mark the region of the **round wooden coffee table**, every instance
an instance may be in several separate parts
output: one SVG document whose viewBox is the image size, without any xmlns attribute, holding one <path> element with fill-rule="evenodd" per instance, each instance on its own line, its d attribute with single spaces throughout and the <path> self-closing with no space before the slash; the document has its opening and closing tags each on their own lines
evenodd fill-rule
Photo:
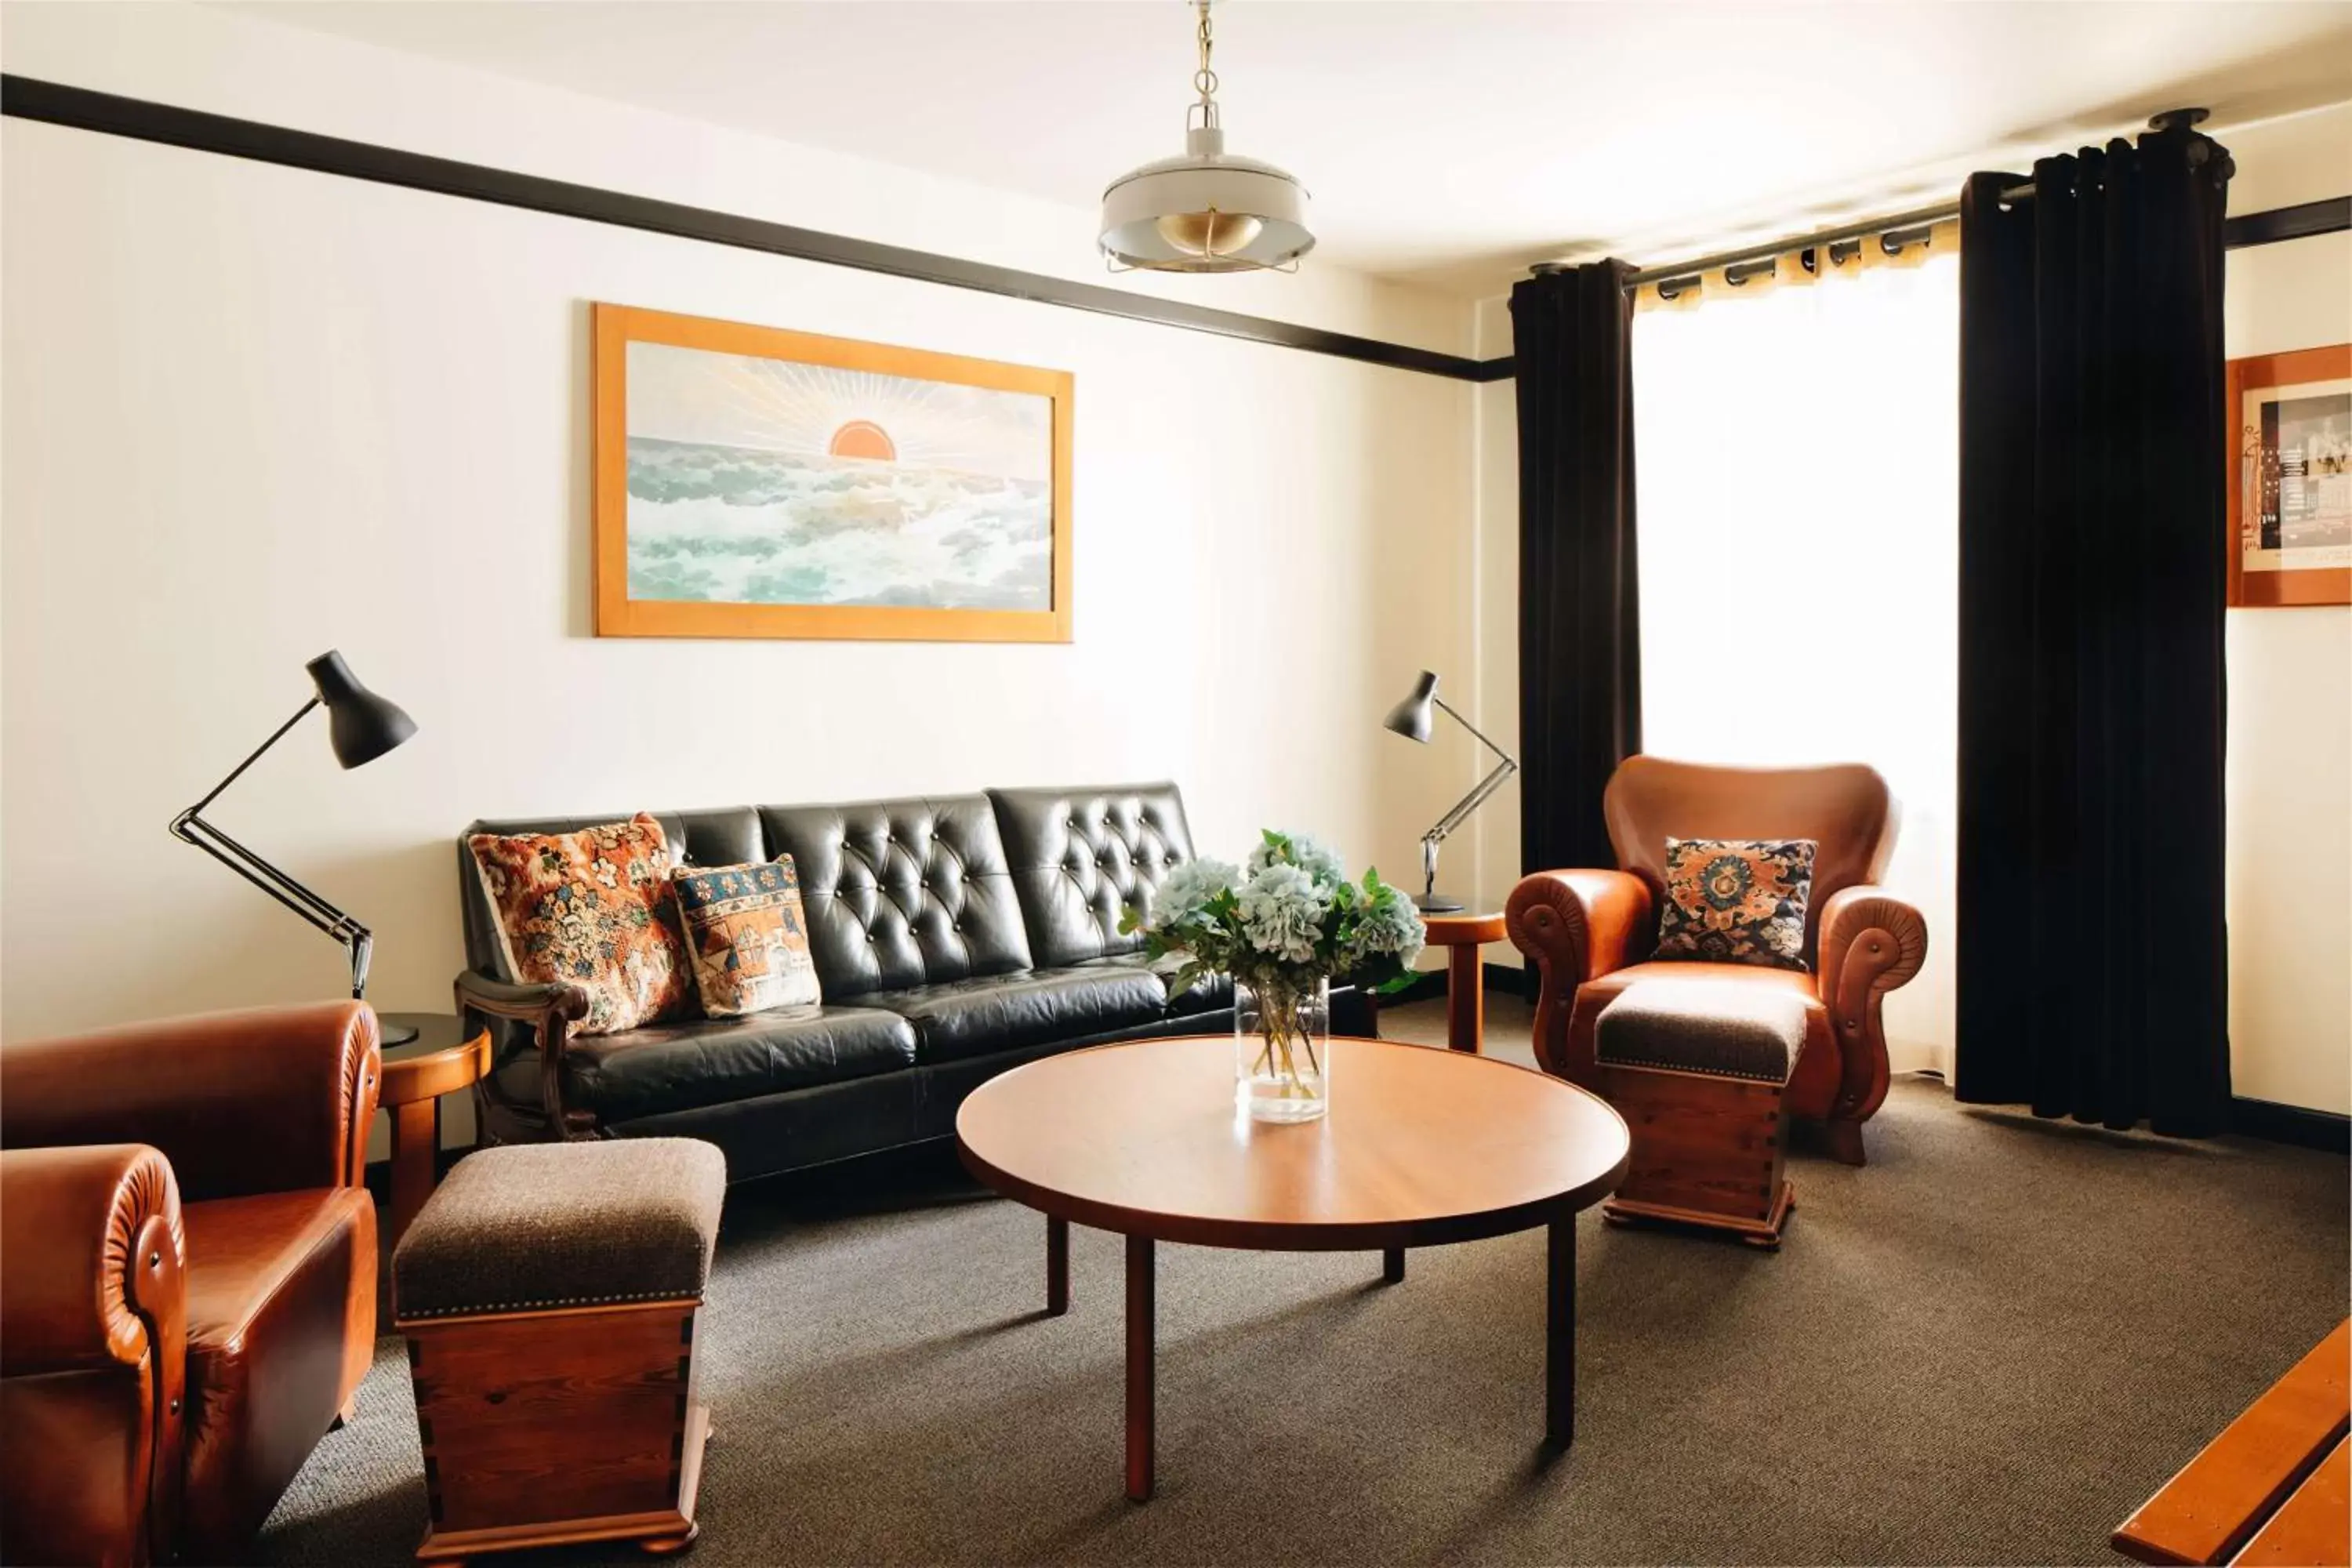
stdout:
<svg viewBox="0 0 2352 1568">
<path fill-rule="evenodd" d="M 1629 1138 L 1624 1121 L 1600 1098 L 1556 1078 L 1493 1058 L 1394 1042 L 1343 1038 L 1330 1041 L 1331 1109 L 1318 1121 L 1282 1125 L 1252 1121 L 1234 1108 L 1234 1043 L 1223 1035 L 1092 1047 L 1023 1066 L 984 1083 L 963 1102 L 956 1124 L 961 1159 L 983 1183 L 1047 1215 L 1047 1312 L 1068 1310 L 1068 1226 L 1073 1221 L 1126 1236 L 1127 1493 L 1140 1502 L 1153 1489 L 1154 1269 L 1157 1241 L 1277 1251 L 1381 1250 L 1388 1282 L 1403 1279 L 1405 1249 L 1549 1227 L 1545 1441 L 1564 1448 L 1573 1436 L 1574 1215 L 1614 1190 L 1628 1165 Z"/>
</svg>

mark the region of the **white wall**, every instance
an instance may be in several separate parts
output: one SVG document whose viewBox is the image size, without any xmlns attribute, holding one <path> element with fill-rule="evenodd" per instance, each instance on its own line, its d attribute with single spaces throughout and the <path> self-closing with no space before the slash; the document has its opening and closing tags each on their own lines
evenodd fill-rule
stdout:
<svg viewBox="0 0 2352 1568">
<path fill-rule="evenodd" d="M 2352 608 L 2233 610 L 2229 616 L 2229 906 L 2233 1088 L 2241 1095 L 2337 1112 L 2352 1110 Z M 1516 437 L 1512 383 L 1483 384 L 1474 394 L 1476 588 L 1477 709 L 1498 737 L 1516 736 Z M 2352 341 L 2352 237 L 2340 234 L 2234 251 L 2228 258 L 2226 351 L 2231 357 Z M 2219 133 L 2237 163 L 2229 204 L 2233 214 L 2259 211 L 2352 193 L 2352 104 Z M 1510 790 L 1481 813 L 1479 858 L 1488 885 L 1506 886 L 1517 870 L 1518 795 Z M 1483 358 L 1512 352 L 1507 300 L 1480 301 L 1475 352 Z M 1932 1056 L 1892 1039 L 1900 1066 L 1928 1066 Z"/>
<path fill-rule="evenodd" d="M 1465 383 L 13 120 L 0 129 L 0 1026 L 13 1038 L 183 1010 L 339 994 L 340 951 L 162 830 L 167 821 L 306 698 L 302 661 L 331 646 L 420 721 L 415 741 L 359 772 L 339 773 L 315 716 L 215 808 L 216 820 L 375 925 L 379 1005 L 445 1011 L 460 957 L 453 837 L 472 816 L 640 809 L 1169 776 L 1182 782 L 1202 847 L 1237 853 L 1260 824 L 1302 826 L 1402 874 L 1420 828 L 1456 787 L 1451 758 L 1385 736 L 1377 721 L 1418 668 L 1464 663 L 1471 390 Z M 1076 373 L 1076 636 L 1068 647 L 597 639 L 590 635 L 586 307 L 599 299 L 1049 366 Z M 10 70 L 1096 280 L 1088 214 L 610 105 L 194 7 L 8 5 L 4 43 Z M 1465 307 L 1314 266 L 1298 277 L 1150 284 L 1188 297 L 1459 353 L 1468 347 Z"/>
<path fill-rule="evenodd" d="M 2239 1095 L 2338 1112 L 2352 1111 L 2352 607 L 2233 609 L 2227 617 L 2230 980 L 2233 1089 Z M 2232 251 L 2227 260 L 2225 351 L 2231 358 L 2352 342 L 2352 236 L 2341 233 Z M 2235 214 L 2271 209 L 2352 193 L 2352 104 L 2220 134 L 2237 164 L 2229 204 Z"/>
</svg>

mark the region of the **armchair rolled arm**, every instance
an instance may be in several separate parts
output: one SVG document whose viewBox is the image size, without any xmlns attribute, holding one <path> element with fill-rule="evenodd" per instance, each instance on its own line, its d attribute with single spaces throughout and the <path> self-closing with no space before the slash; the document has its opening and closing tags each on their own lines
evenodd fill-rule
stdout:
<svg viewBox="0 0 2352 1568">
<path fill-rule="evenodd" d="M 1904 985 L 1919 973 L 1927 952 L 1928 935 L 1925 919 L 1914 906 L 1877 887 L 1854 885 L 1837 891 L 1822 907 L 1819 935 L 1819 987 L 1840 1046 L 1842 1081 L 1832 1118 L 1857 1121 L 1874 1114 L 1886 1094 L 1890 1072 L 1881 1014 L 1884 994 Z"/>
<path fill-rule="evenodd" d="M 185 1249 L 179 1194 L 169 1161 L 151 1145 L 109 1144 L 0 1152 L 0 1475 L 7 1478 L 0 1521 L 0 1555 L 7 1561 L 163 1561 L 173 1548 L 184 1452 L 186 1336 Z"/>
<path fill-rule="evenodd" d="M 1531 873 L 1517 884 L 1506 906 L 1507 933 L 1538 969 L 1540 982 L 1534 1028 L 1535 1052 L 1545 1068 L 1558 1076 L 1569 1077 L 1565 1036 L 1578 986 L 1638 959 L 1654 936 L 1652 896 L 1647 885 L 1632 873 L 1611 869 L 1569 869 Z"/>
<path fill-rule="evenodd" d="M 570 1026 L 586 1017 L 590 1002 L 585 989 L 571 983 L 521 984 L 504 982 L 468 969 L 455 980 L 457 1007 L 465 1026 L 470 1032 L 478 1017 L 495 1017 L 523 1023 L 533 1028 L 541 1058 L 540 1079 L 542 1109 L 551 1132 L 568 1139 L 587 1131 L 586 1124 L 568 1117 L 562 1101 L 561 1068 Z"/>
<path fill-rule="evenodd" d="M 168 1159 L 182 1193 L 189 1201 L 360 1184 L 381 1078 L 380 1032 L 375 1014 L 363 1001 L 341 1002 L 239 1010 L 131 1025 L 79 1037 L 9 1045 L 0 1051 L 0 1142 L 15 1149 L 131 1141 L 153 1145 Z"/>
</svg>

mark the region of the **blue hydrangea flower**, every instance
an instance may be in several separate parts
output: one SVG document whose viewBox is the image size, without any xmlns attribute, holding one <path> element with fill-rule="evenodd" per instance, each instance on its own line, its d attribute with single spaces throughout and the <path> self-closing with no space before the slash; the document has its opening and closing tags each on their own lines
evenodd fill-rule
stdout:
<svg viewBox="0 0 2352 1568">
<path fill-rule="evenodd" d="M 1384 889 L 1384 896 L 1360 910 L 1350 957 L 1356 962 L 1376 954 L 1393 954 L 1402 966 L 1411 967 L 1425 944 L 1425 927 L 1417 910 L 1405 900 Z"/>
<path fill-rule="evenodd" d="M 1146 930 L 1165 930 L 1198 913 L 1208 901 L 1240 880 L 1239 871 L 1232 864 L 1206 857 L 1179 863 L 1167 872 L 1151 896 Z"/>
<path fill-rule="evenodd" d="M 1329 908 L 1329 894 L 1309 873 L 1298 867 L 1276 862 L 1255 870 L 1238 890 L 1238 915 L 1246 940 L 1262 953 L 1296 963 L 1312 961 L 1321 934 L 1321 923 Z"/>
<path fill-rule="evenodd" d="M 1288 862 L 1305 872 L 1313 880 L 1325 886 L 1348 879 L 1339 856 L 1327 846 L 1307 834 L 1285 835 L 1288 841 Z M 1247 858 L 1245 872 L 1253 878 L 1278 862 L 1276 858 L 1279 851 L 1262 838 Z"/>
</svg>

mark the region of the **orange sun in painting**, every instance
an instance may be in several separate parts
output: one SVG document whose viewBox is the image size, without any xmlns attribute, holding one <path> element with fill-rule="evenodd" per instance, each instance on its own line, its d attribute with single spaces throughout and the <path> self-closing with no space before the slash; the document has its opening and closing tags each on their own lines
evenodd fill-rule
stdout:
<svg viewBox="0 0 2352 1568">
<path fill-rule="evenodd" d="M 833 433 L 828 448 L 829 455 L 834 457 L 885 460 L 895 460 L 897 454 L 895 443 L 882 427 L 869 420 L 856 419 L 843 425 Z"/>
</svg>

